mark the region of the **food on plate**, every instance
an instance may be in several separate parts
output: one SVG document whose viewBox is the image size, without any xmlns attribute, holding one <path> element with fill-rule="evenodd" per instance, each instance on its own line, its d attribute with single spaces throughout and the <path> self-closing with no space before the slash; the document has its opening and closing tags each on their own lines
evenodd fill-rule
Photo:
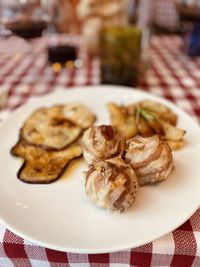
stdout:
<svg viewBox="0 0 200 267">
<path fill-rule="evenodd" d="M 128 139 L 129 139 L 136 135 L 138 133 L 136 125 L 136 120 L 135 116 L 132 115 L 134 114 L 129 113 L 125 106 L 121 106 L 116 104 L 117 103 L 109 103 L 107 104 L 108 112 L 109 110 L 112 125 L 119 128 L 121 130 L 122 130 L 127 140 Z"/>
<path fill-rule="evenodd" d="M 149 101 L 142 101 L 137 103 L 125 106 L 121 106 L 111 102 L 107 106 L 110 112 L 112 125 L 106 125 L 92 126 L 97 117 L 84 105 L 78 102 L 74 102 L 63 105 L 56 105 L 46 108 L 42 107 L 33 112 L 30 117 L 28 117 L 20 131 L 18 143 L 10 150 L 12 155 L 23 159 L 23 162 L 16 176 L 22 181 L 28 183 L 50 183 L 60 178 L 68 165 L 74 159 L 83 156 L 89 165 L 88 169 L 85 173 L 85 190 L 88 197 L 98 206 L 105 208 L 112 212 L 123 212 L 129 209 L 135 200 L 139 185 L 143 185 L 150 184 L 162 181 L 168 178 L 174 167 L 171 147 L 178 149 L 183 143 L 185 131 L 176 127 L 177 117 L 170 109 L 160 104 Z"/>
<path fill-rule="evenodd" d="M 127 140 L 137 135 L 140 135 L 144 137 L 148 137 L 157 134 L 161 135 L 167 141 L 170 146 L 172 150 L 180 149 L 184 144 L 184 136 L 186 131 L 176 127 L 178 118 L 170 109 L 163 104 L 148 100 L 144 100 L 133 104 L 125 105 L 127 106 L 118 105 L 115 103 L 108 103 L 107 106 L 110 116 L 112 125 L 117 127 L 122 130 Z"/>
<path fill-rule="evenodd" d="M 50 150 L 57 150 L 62 149 L 66 147 L 71 143 L 75 141 L 81 134 L 83 129 L 91 126 L 95 122 L 95 117 L 92 112 L 90 112 L 88 108 L 81 104 L 75 103 L 71 103 L 64 105 L 57 105 L 47 108 L 41 108 L 37 110 L 27 119 L 22 128 L 20 134 L 21 138 L 25 140 L 30 144 L 40 146 Z"/>
<path fill-rule="evenodd" d="M 81 103 L 77 102 L 73 102 L 64 106 L 64 108 L 63 112 L 65 117 L 75 124 L 79 126 L 84 129 L 86 129 L 90 127 L 95 121 L 96 120 L 96 116 L 84 105 Z"/>
<path fill-rule="evenodd" d="M 148 109 L 139 107 L 137 111 L 137 115 L 136 116 L 144 118 L 152 130 L 153 128 L 154 133 L 162 135 L 166 141 L 169 141 L 169 145 L 170 145 L 170 141 L 174 141 L 174 144 L 177 143 L 184 145 L 184 136 L 186 132 L 185 130 L 176 127 L 174 124 L 170 123 L 170 119 L 165 118 L 164 119 L 164 115 L 160 116 L 159 113 L 157 113 Z M 168 118 L 170 117 L 170 112 L 167 114 L 169 114 Z M 172 149 L 175 149 L 175 146 L 173 146 Z M 151 134 L 150 134 L 146 136 L 151 136 Z M 171 122 L 172 120 L 172 115 L 171 117 Z"/>
<path fill-rule="evenodd" d="M 56 105 L 46 108 L 39 108 L 26 120 L 20 131 L 18 143 L 10 150 L 12 155 L 23 158 L 24 161 L 17 175 L 20 180 L 29 183 L 49 183 L 58 179 L 63 173 L 70 161 L 81 156 L 82 154 L 82 148 L 80 144 L 80 136 L 82 135 L 86 128 L 92 126 L 92 125 L 96 119 L 95 115 L 84 105 L 80 103 L 74 102 L 63 105 Z"/>
<path fill-rule="evenodd" d="M 184 143 L 185 143 L 183 139 L 181 140 L 176 140 L 178 141 L 170 140 L 166 140 L 166 141 L 172 150 L 177 150 L 181 149 L 184 145 Z"/>
<path fill-rule="evenodd" d="M 143 137 L 138 135 L 128 141 L 124 156 L 125 161 L 132 166 L 138 178 L 138 181 L 141 186 L 143 185 L 150 184 L 162 181 L 167 179 L 174 168 L 173 161 L 172 152 L 169 146 L 165 140 L 160 136 L 156 135 L 149 137 Z"/>
<path fill-rule="evenodd" d="M 81 128 L 70 121 L 62 114 L 62 106 L 55 106 L 51 108 L 42 108 L 35 111 L 26 121 L 23 126 L 21 130 L 21 138 L 25 140 L 30 144 L 34 145 L 41 146 L 47 149 L 57 150 L 65 148 L 68 145 L 78 138 L 81 133 Z"/>
<path fill-rule="evenodd" d="M 161 118 L 167 122 L 168 122 L 173 125 L 176 126 L 177 122 L 177 115 L 172 112 L 169 108 L 164 105 L 163 104 L 148 100 L 143 100 L 145 101 L 141 101 L 139 104 L 141 108 L 145 108 L 152 111 L 153 112 L 157 113 L 159 116 Z"/>
<path fill-rule="evenodd" d="M 90 164 L 112 157 L 114 157 L 120 154 L 124 150 L 125 144 L 125 140 L 120 130 L 119 130 L 115 127 L 113 127 L 109 125 L 101 125 L 99 126 L 93 126 L 86 130 L 84 134 L 82 139 L 83 155 L 86 161 Z"/>
<path fill-rule="evenodd" d="M 72 160 L 81 156 L 82 154 L 82 149 L 80 145 L 76 143 L 70 145 L 66 148 L 62 150 L 56 151 L 49 151 L 39 147 L 27 144 L 25 141 L 21 140 L 12 148 L 11 153 L 15 156 L 22 157 L 24 161 L 18 172 L 17 177 L 24 182 L 31 183 L 50 183 L 60 178 L 63 173 L 68 165 Z"/>
<path fill-rule="evenodd" d="M 121 158 L 117 157 L 98 162 L 94 165 L 90 165 L 87 172 L 85 174 L 85 189 L 86 193 L 90 200 L 100 207 L 105 208 L 112 212 L 123 212 L 130 208 L 133 203 L 134 203 L 138 189 L 138 183 L 137 178 L 133 170 L 130 165 L 125 163 Z"/>
</svg>

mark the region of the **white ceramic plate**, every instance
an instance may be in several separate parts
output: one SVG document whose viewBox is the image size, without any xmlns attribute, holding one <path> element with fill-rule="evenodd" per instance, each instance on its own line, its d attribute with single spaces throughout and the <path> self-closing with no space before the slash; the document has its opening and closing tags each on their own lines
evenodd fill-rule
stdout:
<svg viewBox="0 0 200 267">
<path fill-rule="evenodd" d="M 12 114 L 9 119 L 2 124 L 0 130 L 0 145 L 1 149 L 0 164 L 1 177 L 0 182 L 0 219 L 6 226 L 16 234 L 46 247 L 63 251 L 82 253 L 100 253 L 117 251 L 138 246 L 150 242 L 175 229 L 190 217 L 199 206 L 200 200 L 199 190 L 200 186 L 199 172 L 200 160 L 200 129 L 190 117 L 172 103 L 141 91 L 121 87 L 98 86 L 69 90 L 57 90 L 52 94 L 31 101 Z M 132 103 L 144 99 L 149 99 L 163 103 L 170 107 L 179 116 L 179 126 L 187 130 L 186 141 L 186 146 L 179 151 L 174 153 L 174 161 L 176 169 L 172 176 L 167 180 L 159 185 L 142 187 L 139 192 L 135 205 L 126 213 L 122 215 L 113 215 L 93 205 L 87 198 L 84 192 L 83 171 L 87 166 L 83 160 L 78 162 L 66 172 L 63 178 L 51 184 L 39 185 L 26 184 L 17 179 L 16 174 L 21 164 L 19 160 L 11 156 L 9 152 L 17 140 L 19 131 L 24 121 L 36 108 L 49 105 L 74 101 L 81 101 L 91 108 L 98 118 L 97 124 L 109 124 L 109 117 L 105 105 L 109 100 L 118 103 Z"/>
</svg>

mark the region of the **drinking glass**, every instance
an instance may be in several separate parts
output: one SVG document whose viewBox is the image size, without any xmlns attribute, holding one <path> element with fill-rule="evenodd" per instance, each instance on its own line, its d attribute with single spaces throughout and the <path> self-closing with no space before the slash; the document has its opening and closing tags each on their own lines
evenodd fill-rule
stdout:
<svg viewBox="0 0 200 267">
<path fill-rule="evenodd" d="M 109 27 L 102 30 L 100 38 L 100 55 L 101 77 L 101 83 L 106 84 L 115 84 L 120 85 L 131 86 L 135 87 L 137 84 L 139 68 L 140 53 L 141 41 L 141 31 L 138 27 L 134 26 L 124 26 L 122 27 Z"/>
</svg>

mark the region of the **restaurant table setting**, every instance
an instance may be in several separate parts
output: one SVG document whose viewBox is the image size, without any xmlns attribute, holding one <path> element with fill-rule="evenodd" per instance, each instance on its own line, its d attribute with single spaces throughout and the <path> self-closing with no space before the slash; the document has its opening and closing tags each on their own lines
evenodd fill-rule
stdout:
<svg viewBox="0 0 200 267">
<path fill-rule="evenodd" d="M 67 246 L 55 246 L 41 241 L 37 242 L 37 237 L 25 236 L 15 229 L 15 224 L 6 224 L 0 215 L 1 220 L 0 229 L 0 266 L 4 267 L 17 266 L 69 266 L 73 267 L 92 266 L 110 266 L 114 267 L 123 266 L 200 266 L 200 209 L 188 211 L 189 217 L 185 218 L 186 222 L 180 221 L 177 229 L 169 229 L 164 236 L 157 236 L 155 240 L 149 238 L 150 243 L 141 242 L 138 246 L 134 246 L 134 241 L 124 249 L 110 248 L 108 240 L 104 243 L 108 242 L 108 250 L 76 250 Z M 78 50 L 78 65 L 68 64 L 62 66 L 56 63 L 49 63 L 47 53 L 48 39 L 44 37 L 24 44 L 24 48 L 16 43 L 14 53 L 9 53 L 2 40 L 0 44 L 0 93 L 4 92 L 4 100 L 1 105 L 0 118 L 2 127 L 17 111 L 19 117 L 27 113 L 23 106 L 38 102 L 35 107 L 49 100 L 51 104 L 54 97 L 67 95 L 71 91 L 74 99 L 76 95 L 76 90 L 78 86 L 77 100 L 84 99 L 84 89 L 87 94 L 89 104 L 91 90 L 92 99 L 101 95 L 101 87 L 103 94 L 111 95 L 116 86 L 101 85 L 100 66 L 99 57 L 87 57 L 82 50 Z M 123 94 L 123 89 L 126 94 L 143 94 L 157 100 L 161 97 L 174 103 L 176 107 L 185 111 L 190 117 L 185 120 L 191 119 L 198 124 L 200 120 L 200 57 L 190 58 L 183 51 L 183 43 L 181 38 L 175 34 L 171 36 L 152 36 L 149 50 L 149 62 L 145 70 L 139 75 L 137 87 L 139 91 L 132 87 L 120 87 L 119 96 Z M 79 36 L 63 35 L 60 42 L 77 47 L 80 46 L 81 40 Z M 97 225 L 97 232 L 101 225 Z M 18 121 L 17 114 L 14 120 Z M 59 235 L 62 230 L 58 229 Z"/>
</svg>

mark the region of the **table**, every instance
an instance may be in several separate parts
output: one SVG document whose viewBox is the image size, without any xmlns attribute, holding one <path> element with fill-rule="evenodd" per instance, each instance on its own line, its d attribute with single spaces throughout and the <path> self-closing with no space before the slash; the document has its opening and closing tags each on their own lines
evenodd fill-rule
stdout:
<svg viewBox="0 0 200 267">
<path fill-rule="evenodd" d="M 67 253 L 56 251 L 36 245 L 17 236 L 0 224 L 0 267 L 22 266 L 47 267 L 45 266 L 60 267 L 68 266 L 73 267 L 115 267 L 142 266 L 146 267 L 151 266 L 176 266 L 187 267 L 191 266 L 196 267 L 200 266 L 200 208 L 190 219 L 177 229 L 171 233 L 153 242 L 137 248 L 115 253 L 94 255 L 86 255 Z M 64 86 L 67 90 L 70 86 L 99 84 L 99 62 L 97 58 L 90 60 L 85 57 L 85 64 L 83 68 L 76 70 L 64 70 L 58 73 L 53 73 L 51 67 L 47 64 L 45 50 L 45 42 L 41 40 L 35 40 L 33 43 L 33 52 L 24 56 L 20 54 L 14 54 L 11 61 L 6 53 L 0 55 L 0 90 L 9 89 L 9 97 L 6 109 L 0 112 L 0 119 L 2 120 L 9 116 L 10 112 L 26 102 L 30 97 L 42 95 L 51 92 L 56 85 Z M 191 59 L 182 53 L 182 41 L 179 36 L 171 36 L 153 37 L 151 42 L 150 55 L 150 62 L 151 66 L 140 79 L 139 87 L 156 95 L 164 97 L 174 102 L 181 108 L 193 116 L 195 120 L 200 121 L 200 58 Z M 76 38 L 69 37 L 66 37 L 69 42 L 77 42 Z"/>
</svg>

